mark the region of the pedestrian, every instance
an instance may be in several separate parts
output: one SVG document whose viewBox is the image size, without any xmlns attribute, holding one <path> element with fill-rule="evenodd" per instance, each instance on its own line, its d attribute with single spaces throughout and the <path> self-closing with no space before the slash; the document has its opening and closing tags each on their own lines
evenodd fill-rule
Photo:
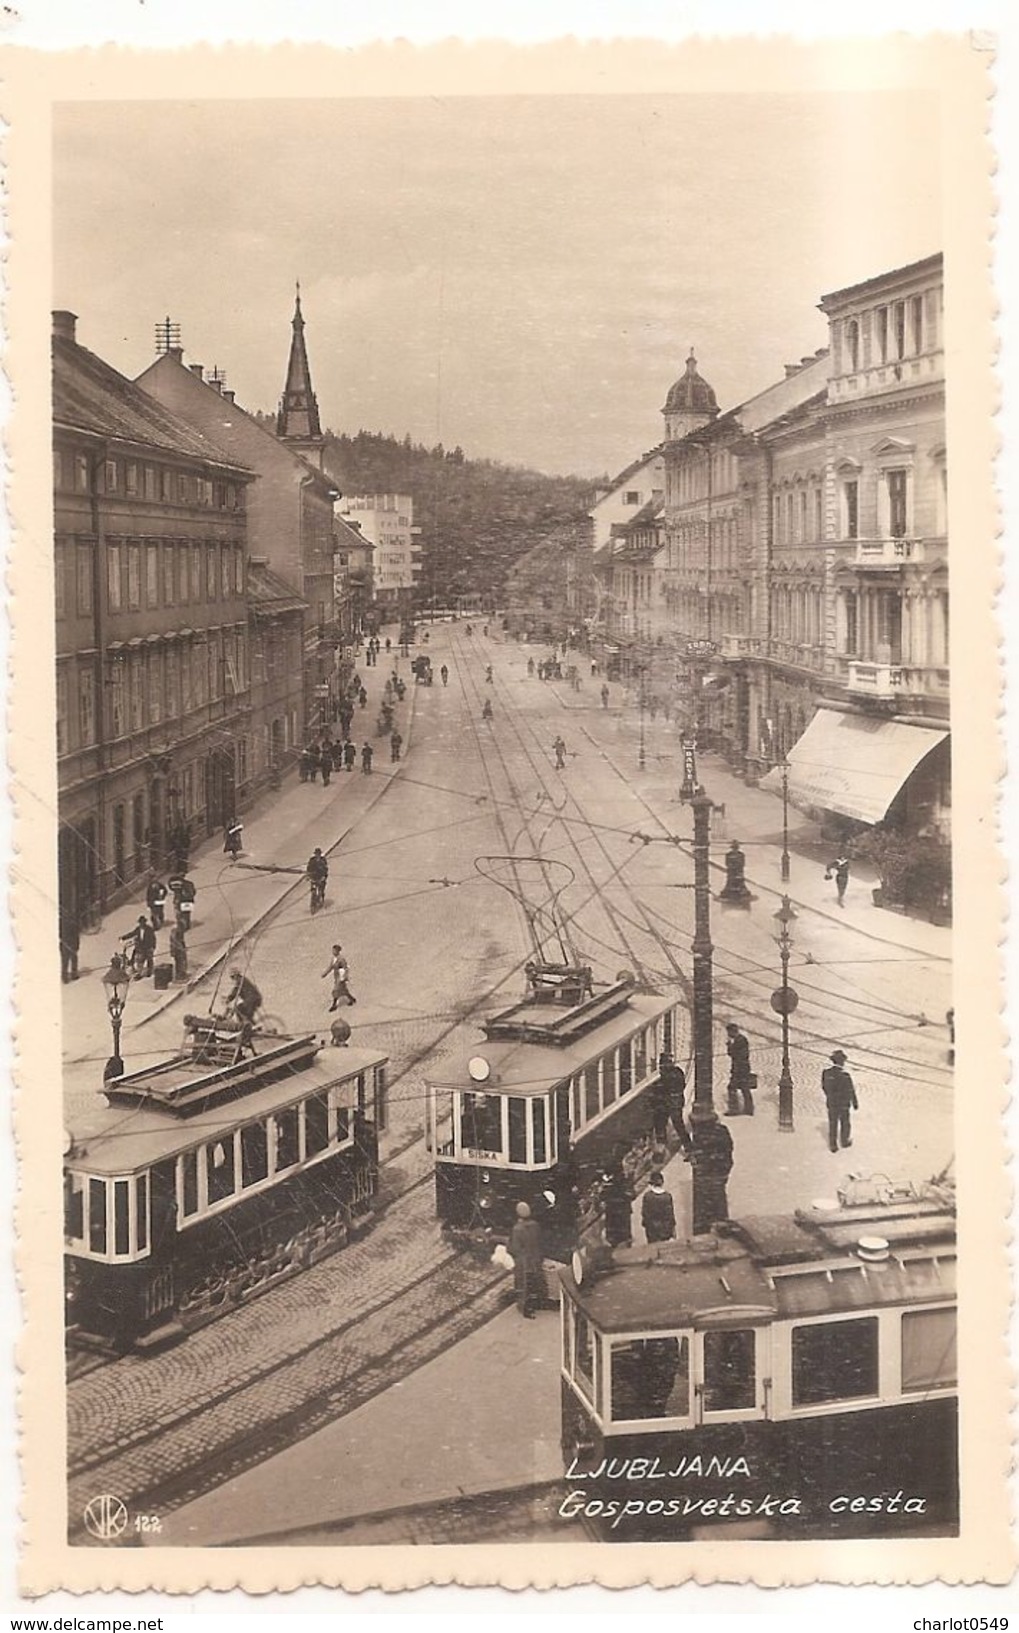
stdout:
<svg viewBox="0 0 1019 1633">
<path fill-rule="evenodd" d="M 174 980 L 180 982 L 186 981 L 188 976 L 188 962 L 186 936 L 183 928 L 178 921 L 170 928 L 169 943 L 169 949 L 173 964 Z"/>
<path fill-rule="evenodd" d="M 131 944 L 127 956 L 134 976 L 152 976 L 156 939 L 155 932 L 147 917 L 143 915 L 138 918 L 135 928 L 120 938 L 122 942 Z"/>
<path fill-rule="evenodd" d="M 340 944 L 333 944 L 332 957 L 321 978 L 332 975 L 332 999 L 329 1012 L 334 1012 L 340 999 L 344 998 L 350 1006 L 358 1001 L 350 991 L 348 983 L 349 969 Z"/>
<path fill-rule="evenodd" d="M 362 774 L 366 775 L 370 774 L 372 770 L 373 750 L 370 744 L 366 742 L 363 746 L 361 752 L 361 762 Z"/>
<path fill-rule="evenodd" d="M 673 1198 L 665 1188 L 664 1175 L 656 1169 L 650 1174 L 649 1187 L 644 1193 L 641 1206 L 641 1223 L 648 1243 L 661 1242 L 674 1239 L 676 1235 L 676 1218 Z"/>
<path fill-rule="evenodd" d="M 603 709 L 607 709 L 609 704 L 610 696 L 610 689 L 607 683 L 603 683 L 600 693 Z"/>
<path fill-rule="evenodd" d="M 596 677 L 598 673 L 598 664 L 596 660 L 592 658 L 590 664 L 590 673 L 592 678 Z"/>
<path fill-rule="evenodd" d="M 710 1230 L 717 1221 L 728 1219 L 727 1181 L 733 1165 L 733 1140 L 725 1124 L 716 1119 L 699 1127 L 692 1158 L 696 1180 L 693 1190 L 694 1215 L 692 1223 L 693 1235 L 700 1235 Z"/>
<path fill-rule="evenodd" d="M 599 1185 L 599 1194 L 602 1208 L 605 1237 L 609 1246 L 632 1245 L 632 1232 L 631 1211 L 635 1193 L 623 1169 L 621 1161 L 617 1160 L 603 1171 Z"/>
<path fill-rule="evenodd" d="M 822 1075 L 822 1088 L 827 1106 L 829 1147 L 831 1152 L 836 1152 L 840 1145 L 844 1148 L 852 1146 L 850 1110 L 858 1110 L 858 1104 L 853 1079 L 845 1069 L 846 1054 L 837 1048 L 830 1056 L 832 1064 L 824 1069 Z"/>
<path fill-rule="evenodd" d="M 834 879 L 836 886 L 837 903 L 840 907 L 844 907 L 844 900 L 849 878 L 850 868 L 850 862 L 844 851 L 840 851 L 839 855 L 834 862 L 830 863 L 825 874 L 826 881 Z"/>
<path fill-rule="evenodd" d="M 663 1051 L 659 1058 L 659 1069 L 660 1079 L 665 1089 L 668 1105 L 668 1115 L 684 1152 L 685 1159 L 689 1160 L 692 1147 L 692 1141 L 684 1116 L 686 1081 L 685 1073 L 668 1051 Z"/>
<path fill-rule="evenodd" d="M 744 1115 L 754 1115 L 753 1089 L 756 1085 L 756 1078 L 751 1070 L 749 1041 L 734 1022 L 726 1024 L 727 1040 L 726 1048 L 730 1059 L 730 1075 L 727 1093 L 728 1101 L 726 1116 Z"/>
<path fill-rule="evenodd" d="M 400 761 L 400 756 L 402 744 L 402 736 L 399 731 L 394 728 L 390 735 L 391 757 L 391 761 L 395 763 Z"/>
<path fill-rule="evenodd" d="M 68 910 L 61 910 L 58 925 L 58 933 L 61 963 L 61 977 L 63 982 L 77 980 L 79 976 L 78 961 L 80 942 L 80 933 L 76 916 Z"/>
<path fill-rule="evenodd" d="M 344 762 L 344 751 L 342 742 L 338 740 L 332 744 L 331 756 L 332 772 L 337 773 L 342 770 Z"/>
<path fill-rule="evenodd" d="M 440 671 L 441 682 L 444 687 L 448 686 L 449 672 L 448 668 L 446 664 L 442 664 Z"/>
<path fill-rule="evenodd" d="M 330 1025 L 330 1042 L 333 1047 L 344 1047 L 348 1045 L 352 1032 L 350 1024 L 340 1016 Z"/>
<path fill-rule="evenodd" d="M 356 749 L 354 743 L 348 738 L 343 745 L 343 759 L 345 768 L 348 773 L 353 772 L 356 758 Z"/>
<path fill-rule="evenodd" d="M 331 745 L 324 745 L 321 752 L 320 764 L 323 787 L 329 787 L 331 778 L 333 765 Z"/>
<path fill-rule="evenodd" d="M 556 757 L 556 764 L 555 768 L 560 770 L 565 768 L 566 745 L 560 734 L 556 736 L 552 746 Z"/>
<path fill-rule="evenodd" d="M 235 818 L 227 822 L 224 831 L 224 840 L 223 851 L 230 856 L 232 864 L 236 861 L 241 849 L 242 824 Z"/>
<path fill-rule="evenodd" d="M 367 704 L 367 693 L 363 685 L 359 687 L 357 694 L 358 702 L 361 709 L 365 708 Z"/>
<path fill-rule="evenodd" d="M 311 773 L 311 759 L 308 747 L 303 747 L 300 753 L 298 762 L 299 776 L 299 781 L 304 784 L 309 780 Z"/>
<path fill-rule="evenodd" d="M 321 756 L 319 747 L 317 743 L 313 743 L 308 747 L 309 763 L 309 779 L 311 783 L 316 783 L 321 761 Z"/>
<path fill-rule="evenodd" d="M 529 657 L 527 665 L 527 673 L 530 678 L 534 678 L 535 668 L 533 657 Z"/>
<path fill-rule="evenodd" d="M 385 649 L 388 655 L 391 650 L 391 638 L 387 636 L 385 640 Z"/>
<path fill-rule="evenodd" d="M 534 1305 L 542 1302 L 545 1293 L 542 1239 L 540 1226 L 532 1217 L 529 1205 L 522 1201 L 516 1204 L 516 1219 L 509 1236 L 508 1249 L 514 1263 L 514 1280 L 517 1306 L 523 1318 L 532 1319 L 534 1315 Z"/>
<path fill-rule="evenodd" d="M 486 666 L 485 680 L 486 684 L 493 684 L 493 668 L 490 664 Z"/>
<path fill-rule="evenodd" d="M 150 881 L 146 891 L 146 899 L 152 924 L 156 930 L 160 929 L 164 926 L 165 905 L 167 897 L 167 890 L 165 884 L 157 877 Z"/>
</svg>

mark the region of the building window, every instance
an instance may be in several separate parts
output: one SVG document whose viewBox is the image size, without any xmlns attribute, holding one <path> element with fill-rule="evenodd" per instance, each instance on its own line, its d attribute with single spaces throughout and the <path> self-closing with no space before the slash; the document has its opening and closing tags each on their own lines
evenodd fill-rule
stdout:
<svg viewBox="0 0 1019 1633">
<path fill-rule="evenodd" d="M 187 605 L 189 601 L 189 553 L 187 545 L 181 544 L 177 550 L 177 584 L 178 596 L 180 605 Z"/>
<path fill-rule="evenodd" d="M 230 551 L 227 546 L 222 546 L 220 550 L 220 592 L 223 600 L 229 599 L 231 592 Z"/>
<path fill-rule="evenodd" d="M 202 601 L 202 547 L 198 544 L 191 546 L 191 561 L 190 582 L 191 600 L 192 604 L 197 605 Z"/>
<path fill-rule="evenodd" d="M 217 551 L 215 545 L 209 545 L 206 552 L 206 598 L 210 601 L 215 600 L 217 595 Z"/>
<path fill-rule="evenodd" d="M 109 611 L 114 612 L 121 610 L 122 602 L 121 547 L 115 544 L 107 546 L 107 596 Z"/>
<path fill-rule="evenodd" d="M 630 490 L 624 493 L 624 503 L 628 506 L 635 506 L 639 504 L 639 492 Z"/>
<path fill-rule="evenodd" d="M 178 474 L 177 483 L 177 497 L 180 504 L 187 504 L 190 494 L 190 479 L 187 474 L 182 472 Z"/>
<path fill-rule="evenodd" d="M 89 464 L 87 456 L 83 454 L 77 454 L 74 459 L 74 487 L 77 492 L 89 492 Z"/>
<path fill-rule="evenodd" d="M 166 651 L 165 660 L 166 709 L 167 720 L 175 719 L 180 711 L 180 654 L 178 648 L 172 646 Z"/>
<path fill-rule="evenodd" d="M 843 536 L 847 539 L 856 540 L 859 536 L 859 484 L 857 479 L 851 479 L 844 482 L 842 490 L 843 500 Z"/>
<path fill-rule="evenodd" d="M 92 546 L 79 544 L 76 550 L 76 597 L 77 611 L 79 615 L 91 615 L 93 611 L 93 553 Z"/>
<path fill-rule="evenodd" d="M 894 469 L 885 473 L 888 502 L 888 535 L 893 538 L 903 538 L 907 535 L 908 521 L 907 512 L 908 474 L 905 469 Z"/>
<path fill-rule="evenodd" d="M 886 362 L 888 357 L 888 307 L 879 307 L 875 314 L 875 334 L 878 362 L 882 364 Z"/>
<path fill-rule="evenodd" d="M 104 480 L 105 490 L 107 494 L 113 494 L 117 492 L 117 466 L 116 461 L 110 460 L 105 461 L 104 476 Z"/>
<path fill-rule="evenodd" d="M 848 322 L 846 326 L 846 348 L 849 373 L 856 373 L 859 367 L 859 350 L 860 334 L 858 322 L 854 319 Z"/>
<path fill-rule="evenodd" d="M 244 596 L 244 561 L 243 550 L 239 547 L 235 547 L 233 552 L 234 568 L 234 591 L 237 596 Z"/>
<path fill-rule="evenodd" d="M 56 735 L 58 755 L 66 753 L 71 745 L 70 741 L 68 709 L 69 697 L 68 675 L 64 666 L 57 669 L 56 682 Z"/>
<path fill-rule="evenodd" d="M 95 694 L 94 675 L 91 667 L 80 667 L 78 673 L 78 709 L 79 743 L 82 748 L 94 744 L 96 733 L 95 710 Z"/>
<path fill-rule="evenodd" d="M 162 717 L 163 687 L 163 654 L 159 647 L 154 647 L 149 651 L 148 672 L 148 719 L 151 724 L 158 724 Z"/>
<path fill-rule="evenodd" d="M 162 502 L 171 502 L 172 498 L 172 472 L 167 468 L 164 467 L 159 469 L 159 496 Z"/>
<path fill-rule="evenodd" d="M 173 545 L 163 546 L 162 557 L 163 579 L 163 604 L 168 607 L 173 606 L 175 601 L 175 549 Z"/>
<path fill-rule="evenodd" d="M 131 731 L 140 732 L 144 726 L 144 672 L 143 659 L 139 653 L 131 658 L 128 671 L 130 718 Z"/>
<path fill-rule="evenodd" d="M 124 663 L 119 659 L 114 659 L 110 666 L 108 683 L 111 735 L 115 738 L 125 736 L 127 729 L 127 716 L 126 711 Z"/>
<path fill-rule="evenodd" d="M 139 470 L 136 462 L 127 462 L 125 469 L 125 493 L 131 497 L 137 497 L 139 490 Z"/>
<path fill-rule="evenodd" d="M 799 495 L 799 511 L 798 540 L 805 541 L 807 537 L 807 514 L 808 496 L 806 490 L 802 489 Z"/>
<path fill-rule="evenodd" d="M 912 347 L 915 354 L 920 354 L 924 348 L 923 296 L 916 296 L 910 301 L 912 324 Z"/>
<path fill-rule="evenodd" d="M 155 468 L 147 464 L 143 469 L 143 487 L 144 497 L 148 500 L 154 500 L 157 496 L 157 484 Z"/>
<path fill-rule="evenodd" d="M 146 607 L 151 609 L 159 606 L 159 555 L 158 546 L 151 544 L 146 546 Z"/>
<path fill-rule="evenodd" d="M 56 541 L 54 547 L 54 592 L 55 614 L 58 619 L 64 617 L 67 609 L 66 604 L 66 550 L 63 541 Z"/>
<path fill-rule="evenodd" d="M 140 609 L 141 583 L 141 550 L 139 544 L 128 544 L 128 607 L 132 610 Z"/>
<path fill-rule="evenodd" d="M 893 313 L 895 358 L 900 359 L 904 358 L 906 347 L 906 306 L 904 301 L 894 303 Z"/>
</svg>

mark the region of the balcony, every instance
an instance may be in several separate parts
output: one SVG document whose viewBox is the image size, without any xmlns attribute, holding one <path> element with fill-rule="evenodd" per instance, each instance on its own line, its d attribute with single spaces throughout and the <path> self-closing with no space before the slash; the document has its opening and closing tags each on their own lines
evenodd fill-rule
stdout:
<svg viewBox="0 0 1019 1633">
<path fill-rule="evenodd" d="M 853 561 L 854 567 L 868 569 L 898 569 L 907 564 L 922 565 L 926 562 L 925 540 L 902 538 L 856 540 Z"/>
<path fill-rule="evenodd" d="M 763 643 L 759 638 L 741 634 L 730 633 L 721 635 L 719 643 L 720 656 L 726 661 L 740 661 L 760 654 Z"/>
<path fill-rule="evenodd" d="M 946 668 L 883 663 L 872 663 L 849 659 L 846 689 L 852 694 L 884 701 L 928 697 L 947 699 L 950 691 L 950 671 Z"/>
</svg>

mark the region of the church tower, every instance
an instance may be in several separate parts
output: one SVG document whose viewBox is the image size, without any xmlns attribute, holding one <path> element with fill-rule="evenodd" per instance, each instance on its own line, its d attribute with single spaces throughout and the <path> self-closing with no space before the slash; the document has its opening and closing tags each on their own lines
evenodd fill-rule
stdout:
<svg viewBox="0 0 1019 1633">
<path fill-rule="evenodd" d="M 684 374 L 671 388 L 662 412 L 665 419 L 665 441 L 670 442 L 677 441 L 716 418 L 719 412 L 715 393 L 699 374 L 695 355 L 691 349 Z"/>
<path fill-rule="evenodd" d="M 304 335 L 304 322 L 301 309 L 300 286 L 298 281 L 292 325 L 293 331 L 285 387 L 278 411 L 276 433 L 279 438 L 294 445 L 296 450 L 319 465 L 323 440 L 317 402 L 312 386 Z"/>
</svg>

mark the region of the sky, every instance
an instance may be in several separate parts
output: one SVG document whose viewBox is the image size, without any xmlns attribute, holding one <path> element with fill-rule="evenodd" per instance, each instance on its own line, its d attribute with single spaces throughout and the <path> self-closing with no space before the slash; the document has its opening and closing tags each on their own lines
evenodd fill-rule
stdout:
<svg viewBox="0 0 1019 1633">
<path fill-rule="evenodd" d="M 153 360 L 155 324 L 167 315 L 180 325 L 186 360 L 221 368 L 243 407 L 275 410 L 285 379 L 295 282 L 299 278 L 309 356 L 322 422 L 337 433 L 370 429 L 556 473 L 613 474 L 662 437 L 661 406 L 691 347 L 723 410 L 782 377 L 784 365 L 826 344 L 826 325 L 816 306 L 822 294 L 942 249 L 938 109 L 925 93 L 536 96 L 193 102 L 65 103 L 57 109 L 54 136 L 54 305 L 77 312 L 79 340 L 132 378 Z"/>
</svg>

